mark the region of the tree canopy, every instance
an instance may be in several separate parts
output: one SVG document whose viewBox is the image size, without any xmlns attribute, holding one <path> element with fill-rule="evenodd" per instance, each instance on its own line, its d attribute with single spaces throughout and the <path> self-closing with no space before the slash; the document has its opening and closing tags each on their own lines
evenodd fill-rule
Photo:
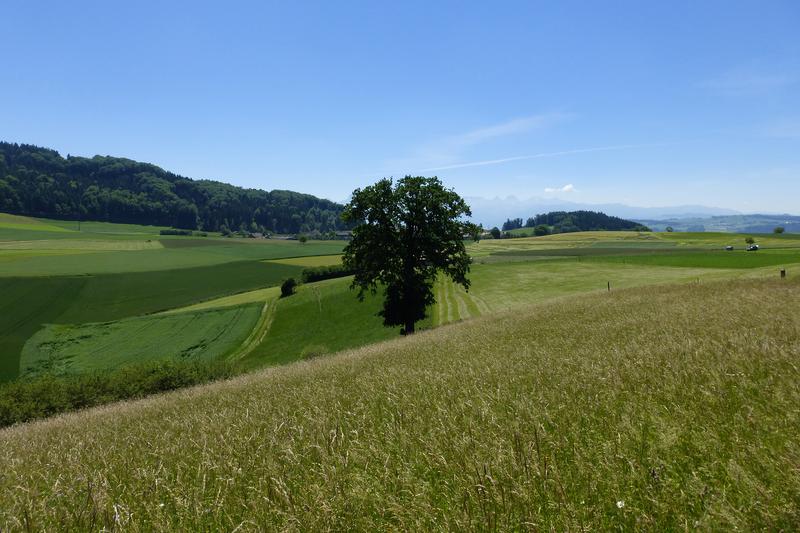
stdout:
<svg viewBox="0 0 800 533">
<path fill-rule="evenodd" d="M 552 227 L 552 233 L 563 233 L 581 231 L 620 231 L 624 230 L 647 231 L 650 230 L 636 222 L 609 215 L 599 212 L 581 210 L 572 212 L 555 211 L 528 218 L 524 227 L 535 227 L 541 225 Z M 513 229 L 520 226 L 515 225 L 521 223 L 521 219 L 508 220 L 502 230 Z M 506 227 L 510 222 L 514 227 Z"/>
<path fill-rule="evenodd" d="M 154 165 L 117 157 L 97 156 L 90 158 L 68 156 L 64 158 L 56 151 L 29 145 L 0 142 L 0 211 L 24 215 L 68 219 L 83 219 L 168 226 L 189 229 L 291 233 L 327 232 L 347 228 L 340 218 L 343 206 L 330 201 L 291 191 L 246 189 L 217 181 L 189 179 L 166 171 Z"/>
<path fill-rule="evenodd" d="M 415 332 L 415 323 L 425 318 L 427 308 L 435 302 L 432 287 L 437 275 L 441 272 L 466 289 L 471 285 L 467 277 L 471 260 L 465 249 L 464 238 L 475 236 L 479 228 L 464 219 L 472 214 L 464 200 L 454 191 L 446 189 L 437 177 L 406 176 L 395 183 L 390 179 L 383 179 L 371 186 L 355 190 L 343 213 L 344 220 L 355 225 L 351 240 L 344 251 L 343 263 L 346 268 L 355 272 L 352 288 L 357 288 L 359 299 L 363 299 L 366 292 L 376 293 L 380 286 L 385 290 L 383 308 L 380 313 L 386 326 L 403 326 L 402 333 L 409 334 Z"/>
</svg>

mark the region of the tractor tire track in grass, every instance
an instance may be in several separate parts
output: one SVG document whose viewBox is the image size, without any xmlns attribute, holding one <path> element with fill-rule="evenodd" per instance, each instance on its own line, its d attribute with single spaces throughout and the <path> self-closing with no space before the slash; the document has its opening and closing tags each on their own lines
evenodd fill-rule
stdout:
<svg viewBox="0 0 800 533">
<path fill-rule="evenodd" d="M 250 334 L 244 342 L 226 357 L 230 360 L 241 360 L 252 352 L 255 348 L 261 344 L 266 337 L 274 320 L 277 305 L 277 298 L 271 298 L 266 301 L 262 308 L 260 316 L 255 326 Z"/>
</svg>

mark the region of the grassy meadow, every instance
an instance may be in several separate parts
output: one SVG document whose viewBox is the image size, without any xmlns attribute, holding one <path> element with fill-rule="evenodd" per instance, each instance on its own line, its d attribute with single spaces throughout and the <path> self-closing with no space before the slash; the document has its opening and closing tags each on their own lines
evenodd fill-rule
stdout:
<svg viewBox="0 0 800 533">
<path fill-rule="evenodd" d="M 142 357 L 105 343 L 99 351 L 116 352 L 83 360 L 75 354 L 91 344 L 52 342 L 46 357 L 40 343 L 56 332 L 93 331 L 97 323 L 112 322 L 123 331 L 126 319 L 141 319 L 145 324 L 153 313 L 176 313 L 260 304 L 268 313 L 253 323 L 247 346 L 228 354 L 247 369 L 321 355 L 394 337 L 398 331 L 382 326 L 377 296 L 360 304 L 348 288 L 349 278 L 303 285 L 295 296 L 279 300 L 277 286 L 288 277 L 299 278 L 304 268 L 339 264 L 343 242 L 325 241 L 302 243 L 297 241 L 203 237 L 160 236 L 160 227 L 84 222 L 58 221 L 4 215 L 0 217 L 0 290 L 5 296 L 0 303 L 0 381 L 12 379 L 28 372 L 29 360 L 39 369 L 41 360 L 75 361 L 74 370 L 114 368 Z M 622 288 L 665 283 L 688 283 L 723 278 L 774 276 L 776 269 L 800 263 L 800 242 L 795 235 L 757 235 L 762 251 L 743 252 L 744 235 L 617 232 L 587 232 L 532 238 L 486 240 L 468 245 L 475 262 L 470 277 L 473 286 L 468 292 L 444 279 L 435 283 L 437 301 L 422 329 L 574 294 Z M 175 328 L 182 332 L 150 357 L 169 359 L 183 351 L 171 347 L 195 345 L 189 328 Z M 732 253 L 721 249 L 730 243 L 738 246 Z M 228 351 L 211 350 L 207 355 L 217 357 Z"/>
<path fill-rule="evenodd" d="M 794 530 L 800 521 L 800 387 L 800 278 L 791 275 L 785 280 L 742 280 L 644 287 L 558 298 L 326 357 L 274 368 L 211 385 L 0 430 L 0 529 L 93 530 L 386 530 L 632 530 Z"/>
</svg>

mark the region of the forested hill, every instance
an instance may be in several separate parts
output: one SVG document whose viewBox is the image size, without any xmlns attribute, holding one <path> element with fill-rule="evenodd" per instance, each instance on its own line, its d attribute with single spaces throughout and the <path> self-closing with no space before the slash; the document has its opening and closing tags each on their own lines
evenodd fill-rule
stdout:
<svg viewBox="0 0 800 533">
<path fill-rule="evenodd" d="M 68 156 L 64 158 L 57 151 L 29 145 L 0 142 L 0 212 L 35 216 L 172 226 L 180 228 L 218 231 L 227 227 L 234 231 L 243 227 L 251 231 L 267 231 L 288 233 L 337 230 L 343 226 L 340 217 L 342 205 L 310 195 L 281 190 L 267 191 L 243 188 L 212 180 L 194 180 L 171 173 L 154 165 L 117 157 L 95 156 L 91 158 Z"/>
<path fill-rule="evenodd" d="M 650 231 L 640 223 L 605 214 L 601 212 L 579 210 L 570 212 L 558 211 L 541 214 L 528 218 L 524 224 L 521 218 L 507 220 L 503 225 L 503 231 L 508 231 L 525 227 L 530 228 L 547 228 L 548 233 L 563 233 L 581 231 L 622 231 L 627 230 Z"/>
</svg>

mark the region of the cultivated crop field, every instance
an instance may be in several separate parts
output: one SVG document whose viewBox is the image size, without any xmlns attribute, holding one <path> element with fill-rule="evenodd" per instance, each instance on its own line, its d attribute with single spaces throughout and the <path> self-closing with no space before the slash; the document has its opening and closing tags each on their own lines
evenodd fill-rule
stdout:
<svg viewBox="0 0 800 533">
<path fill-rule="evenodd" d="M 0 529 L 264 530 L 381 529 L 616 530 L 620 529 L 793 530 L 800 521 L 800 387 L 800 282 L 796 278 L 728 281 L 648 287 L 561 298 L 302 363 L 279 367 L 204 387 L 78 413 L 0 431 Z"/>
<path fill-rule="evenodd" d="M 75 325 L 128 318 L 191 305 L 248 291 L 277 286 L 287 277 L 300 275 L 303 266 L 265 262 L 270 259 L 341 253 L 343 242 L 313 241 L 303 244 L 297 241 L 223 238 L 212 234 L 207 237 L 160 236 L 161 227 L 97 222 L 77 222 L 48 220 L 0 214 L 0 322 L 0 382 L 20 375 L 20 357 L 26 342 L 47 324 Z"/>
<path fill-rule="evenodd" d="M 0 377 L 13 378 L 19 374 L 19 355 L 28 339 L 46 324 L 78 324 L 131 317 L 184 306 L 233 293 L 279 284 L 286 277 L 299 274 L 300 268 L 287 265 L 273 265 L 255 261 L 230 263 L 214 267 L 82 276 L 24 277 L 0 277 L 0 290 L 4 296 L 0 304 Z"/>
<path fill-rule="evenodd" d="M 384 327 L 379 316 L 379 295 L 358 303 L 347 278 L 303 285 L 295 296 L 280 300 L 277 286 L 287 277 L 299 278 L 304 268 L 339 264 L 344 243 L 337 241 L 300 242 L 287 240 L 233 239 L 210 235 L 206 237 L 161 236 L 159 227 L 87 222 L 58 221 L 3 215 L 0 219 L 0 334 L 0 381 L 24 374 L 23 351 L 38 362 L 42 353 L 37 343 L 54 331 L 92 330 L 94 323 L 132 319 L 155 313 L 172 313 L 253 305 L 266 306 L 270 315 L 255 322 L 246 349 L 236 350 L 237 362 L 244 368 L 280 364 L 395 337 L 398 330 Z M 470 277 L 473 285 L 468 292 L 443 279 L 436 283 L 437 304 L 431 309 L 422 329 L 574 294 L 656 284 L 669 283 L 696 283 L 722 278 L 775 276 L 779 268 L 800 264 L 800 241 L 794 235 L 756 236 L 763 249 L 755 253 L 743 251 L 744 235 L 616 232 L 588 232 L 519 239 L 485 240 L 467 247 L 475 260 Z M 72 365 L 77 370 L 115 367 L 138 358 L 133 354 L 105 343 L 93 363 Z M 182 351 L 166 348 L 151 356 L 169 358 Z M 73 352 L 60 350 L 47 357 L 73 359 Z M 193 344 L 189 335 L 173 342 Z M 737 245 L 732 253 L 721 249 L 727 244 Z M 222 352 L 209 351 L 208 357 Z"/>
<path fill-rule="evenodd" d="M 212 359 L 224 356 L 238 348 L 254 328 L 263 307 L 258 303 L 233 307 L 138 317 L 109 322 L 74 325 L 47 325 L 27 341 L 21 355 L 20 368 L 23 377 L 33 374 L 53 373 L 58 375 L 107 370 L 155 359 Z"/>
</svg>

